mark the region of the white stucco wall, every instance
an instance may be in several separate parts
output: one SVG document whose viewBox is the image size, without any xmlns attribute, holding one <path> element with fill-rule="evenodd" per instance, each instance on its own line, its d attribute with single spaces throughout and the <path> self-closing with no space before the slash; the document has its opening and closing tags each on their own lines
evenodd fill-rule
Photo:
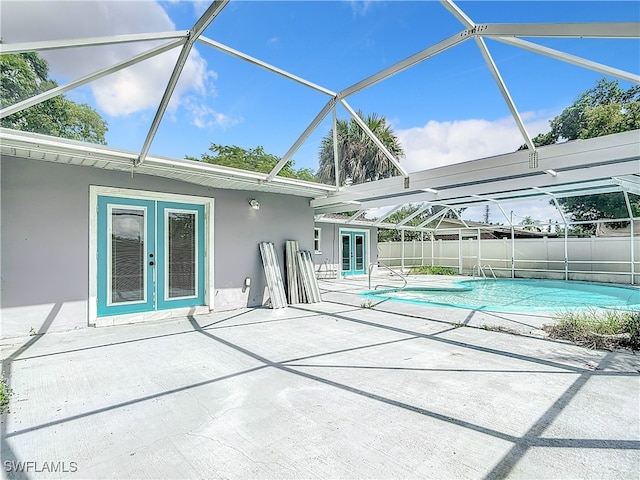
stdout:
<svg viewBox="0 0 640 480">
<path fill-rule="evenodd" d="M 27 334 L 32 327 L 37 331 L 56 331 L 86 327 L 88 318 L 89 234 L 89 187 L 95 185 L 215 198 L 214 225 L 214 310 L 224 310 L 261 305 L 265 298 L 265 281 L 258 245 L 262 241 L 273 241 L 278 251 L 282 269 L 285 240 L 298 240 L 302 249 L 311 250 L 313 246 L 313 212 L 308 199 L 301 197 L 244 191 L 213 189 L 162 178 L 118 172 L 3 156 L 0 165 L 1 183 L 0 202 L 1 252 L 0 275 L 2 281 L 0 295 L 2 337 Z M 261 204 L 258 211 L 249 208 L 248 200 L 255 197 Z M 251 277 L 251 288 L 244 289 L 244 280 Z"/>
<path fill-rule="evenodd" d="M 362 230 L 367 232 L 367 248 L 368 262 L 376 264 L 378 260 L 377 237 L 377 227 L 373 227 L 358 225 L 351 225 L 328 222 L 316 221 L 314 227 L 321 229 L 321 253 L 314 252 L 314 262 L 317 268 L 326 262 L 330 268 L 340 271 L 340 229 L 353 230 Z"/>
</svg>

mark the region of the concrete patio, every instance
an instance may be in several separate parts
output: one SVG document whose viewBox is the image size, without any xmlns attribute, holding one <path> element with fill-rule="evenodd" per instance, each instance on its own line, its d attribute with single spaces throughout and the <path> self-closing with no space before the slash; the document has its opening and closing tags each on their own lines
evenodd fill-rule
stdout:
<svg viewBox="0 0 640 480">
<path fill-rule="evenodd" d="M 542 317 L 481 317 L 475 312 L 429 308 L 390 302 L 361 309 L 361 298 L 353 294 L 360 286 L 322 282 L 324 302 L 278 310 L 250 309 L 144 324 L 79 330 L 3 340 L 3 371 L 13 390 L 9 413 L 2 414 L 2 474 L 9 478 L 600 478 L 637 478 L 640 467 L 640 359 L 631 353 L 594 351 L 537 337 Z M 523 336 L 463 326 L 500 321 L 521 325 Z"/>
</svg>

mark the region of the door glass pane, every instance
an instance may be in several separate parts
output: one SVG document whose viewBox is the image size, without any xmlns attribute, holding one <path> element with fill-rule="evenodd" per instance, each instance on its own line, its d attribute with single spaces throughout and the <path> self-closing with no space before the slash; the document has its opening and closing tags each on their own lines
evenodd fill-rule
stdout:
<svg viewBox="0 0 640 480">
<path fill-rule="evenodd" d="M 355 270 L 364 270 L 364 237 L 361 235 L 355 235 Z"/>
<path fill-rule="evenodd" d="M 342 238 L 342 271 L 351 271 L 350 256 L 350 235 L 342 235 L 341 240 Z"/>
<path fill-rule="evenodd" d="M 197 221 L 195 212 L 185 212 L 169 211 L 167 222 L 168 233 L 167 242 L 167 258 L 168 298 L 196 296 L 196 275 L 197 271 L 196 256 L 196 227 Z"/>
<path fill-rule="evenodd" d="M 145 301 L 145 209 L 126 208 L 112 208 L 111 213 L 111 303 L 119 303 L 139 301 Z"/>
</svg>

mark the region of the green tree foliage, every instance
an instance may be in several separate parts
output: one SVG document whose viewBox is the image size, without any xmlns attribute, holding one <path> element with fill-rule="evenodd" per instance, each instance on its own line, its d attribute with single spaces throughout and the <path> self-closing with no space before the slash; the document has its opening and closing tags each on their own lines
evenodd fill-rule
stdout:
<svg viewBox="0 0 640 480">
<path fill-rule="evenodd" d="M 418 209 L 422 208 L 423 204 L 410 204 L 404 206 L 400 209 L 392 214 L 384 220 L 384 223 L 396 224 L 415 213 Z M 417 226 L 421 224 L 429 218 L 448 207 L 437 205 L 433 205 L 407 222 L 405 226 Z M 401 230 L 380 228 L 378 230 L 378 242 L 401 241 Z M 421 231 L 405 230 L 404 241 L 421 240 Z M 424 226 L 424 228 L 434 228 L 440 221 L 441 216 Z M 457 215 L 449 210 L 442 216 L 445 218 L 458 219 Z M 465 208 L 460 208 L 459 213 L 465 210 Z"/>
<path fill-rule="evenodd" d="M 609 81 L 602 77 L 597 83 L 595 87 L 582 93 L 571 106 L 564 109 L 560 114 L 550 121 L 550 131 L 535 137 L 533 141 L 536 146 L 550 145 L 561 141 L 591 138 L 640 128 L 640 85 L 633 86 L 626 90 L 620 88 L 618 81 Z M 520 149 L 526 149 L 527 145 L 523 145 Z"/>
<path fill-rule="evenodd" d="M 4 127 L 94 143 L 106 144 L 105 135 L 108 129 L 107 124 L 97 112 L 87 104 L 79 104 L 60 95 L 2 119 L 0 125 Z M 57 82 L 48 78 L 48 63 L 34 52 L 17 54 L 0 55 L 0 76 L 1 80 L 0 97 L 0 106 L 3 108 L 57 87 Z"/>
<path fill-rule="evenodd" d="M 604 78 L 597 82 L 595 87 L 582 93 L 572 105 L 566 108 L 550 122 L 550 131 L 535 137 L 533 141 L 536 146 L 550 145 L 562 141 L 592 138 L 636 129 L 640 129 L 640 85 L 633 86 L 626 90 L 620 88 L 618 81 L 609 81 Z M 574 221 L 587 221 L 602 218 L 624 218 L 629 216 L 623 194 L 601 194 L 574 197 L 558 198 L 562 210 Z M 581 229 L 586 235 L 594 232 L 595 226 L 584 225 Z M 637 196 L 632 202 L 632 209 L 640 209 Z M 521 149 L 528 148 L 524 144 Z"/>
<path fill-rule="evenodd" d="M 385 223 L 389 223 L 396 224 L 403 220 L 414 213 L 423 206 L 421 204 L 411 204 L 403 206 L 400 210 L 395 212 L 385 219 Z M 380 242 L 401 241 L 401 230 L 378 228 L 378 241 Z M 432 215 L 431 211 L 428 209 L 410 220 L 405 224 L 408 226 L 416 226 L 422 223 Z M 409 230 L 405 230 L 404 241 L 421 240 L 421 232 Z"/>
<path fill-rule="evenodd" d="M 572 220 L 579 221 L 594 221 L 598 219 L 603 219 L 628 218 L 629 215 L 623 194 L 619 192 L 605 194 L 568 197 L 559 201 L 563 210 L 570 213 Z M 630 206 L 634 216 L 640 216 L 640 196 L 629 193 Z M 585 234 L 591 234 L 595 231 L 595 226 L 587 225 L 581 226 Z M 609 225 L 613 228 L 618 228 L 627 226 L 629 222 L 611 222 Z"/>
<path fill-rule="evenodd" d="M 210 153 L 206 153 L 202 154 L 200 159 L 189 156 L 185 157 L 189 160 L 201 161 L 222 166 L 241 169 L 263 173 L 269 173 L 282 158 L 265 152 L 263 147 L 259 146 L 254 149 L 247 149 L 237 146 L 225 146 L 213 143 L 209 148 Z M 316 180 L 315 174 L 312 170 L 305 168 L 294 170 L 294 160 L 289 160 L 278 174 L 280 176 L 315 182 Z"/>
<path fill-rule="evenodd" d="M 343 186 L 347 178 L 351 179 L 353 184 L 363 183 L 393 176 L 396 172 L 396 168 L 355 121 L 352 119 L 348 121 L 337 120 L 336 125 L 337 135 L 340 178 L 340 182 Z M 398 159 L 404 156 L 404 151 L 398 139 L 384 117 L 373 114 L 363 117 L 362 113 L 358 111 L 358 115 L 392 155 Z M 319 152 L 319 166 L 318 177 L 319 181 L 329 184 L 335 184 L 335 166 L 332 128 L 322 139 Z"/>
</svg>

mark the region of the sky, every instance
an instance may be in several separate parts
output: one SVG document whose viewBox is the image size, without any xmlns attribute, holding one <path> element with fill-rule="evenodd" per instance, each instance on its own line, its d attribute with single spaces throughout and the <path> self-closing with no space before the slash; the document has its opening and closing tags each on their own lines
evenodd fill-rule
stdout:
<svg viewBox="0 0 640 480">
<path fill-rule="evenodd" d="M 231 1 L 205 31 L 204 36 L 332 91 L 339 91 L 465 28 L 437 1 Z M 525 143 L 476 44 L 472 39 L 346 98 L 352 109 L 385 116 L 406 151 L 400 163 L 410 172 L 511 152 Z M 212 143 L 250 148 L 261 146 L 269 153 L 283 157 L 329 99 L 326 95 L 202 44 L 196 42 L 150 150 L 150 154 L 180 159 L 205 153 Z M 2 42 L 10 43 L 190 29 L 209 4 L 201 1 L 125 1 L 121 0 L 61 1 L 1 0 L 0 7 Z M 173 50 L 66 93 L 69 99 L 93 106 L 108 123 L 107 143 L 115 148 L 135 151 L 141 149 L 179 51 Z M 580 93 L 594 86 L 601 74 L 487 39 L 486 43 L 531 136 L 548 131 L 549 121 L 574 101 Z M 640 1 L 457 1 L 457 5 L 476 23 L 640 21 Z M 47 51 L 42 53 L 50 65 L 50 76 L 62 84 L 144 52 L 158 43 L 140 43 Z M 637 74 L 640 70 L 640 44 L 639 40 L 599 39 L 530 39 L 535 42 Z M 319 142 L 332 129 L 330 114 L 294 154 L 295 167 L 317 169 Z M 548 203 L 533 215 L 550 219 Z M 337 107 L 338 118 L 348 119 L 347 110 Z"/>
</svg>

